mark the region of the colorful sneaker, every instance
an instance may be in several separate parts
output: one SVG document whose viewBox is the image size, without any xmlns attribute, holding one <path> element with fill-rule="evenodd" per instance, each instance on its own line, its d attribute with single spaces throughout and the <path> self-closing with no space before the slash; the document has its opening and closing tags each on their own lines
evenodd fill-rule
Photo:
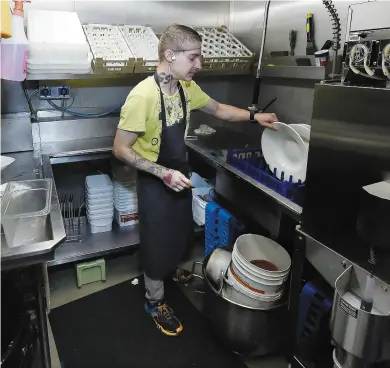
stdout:
<svg viewBox="0 0 390 368">
<path fill-rule="evenodd" d="M 164 334 L 170 336 L 177 336 L 183 331 L 183 327 L 179 320 L 175 316 L 173 310 L 168 306 L 164 300 L 163 300 L 152 306 L 148 301 L 145 304 L 145 309 L 147 313 L 151 315 L 158 329 Z"/>
</svg>

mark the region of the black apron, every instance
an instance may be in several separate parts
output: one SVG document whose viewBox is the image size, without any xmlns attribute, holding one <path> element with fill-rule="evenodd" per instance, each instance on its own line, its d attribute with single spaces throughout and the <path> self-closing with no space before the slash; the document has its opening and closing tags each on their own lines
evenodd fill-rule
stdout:
<svg viewBox="0 0 390 368">
<path fill-rule="evenodd" d="M 139 171 L 137 184 L 140 237 L 140 248 L 142 265 L 145 273 L 150 279 L 162 280 L 175 269 L 188 245 L 191 243 L 193 234 L 192 203 L 192 194 L 191 189 L 185 189 L 180 192 L 176 192 L 166 186 L 162 180 L 146 172 Z M 157 163 L 167 168 L 179 171 L 188 178 L 190 171 L 186 156 L 187 151 L 184 139 L 185 138 L 187 107 L 184 92 L 179 82 L 177 86 L 179 91 L 183 113 L 183 117 L 180 122 L 167 127 L 166 114 L 163 96 L 157 74 L 154 77 L 159 88 L 161 104 L 161 111 L 160 116 L 162 123 L 162 132 L 161 137 L 155 137 L 154 140 L 161 139 L 160 150 Z"/>
</svg>

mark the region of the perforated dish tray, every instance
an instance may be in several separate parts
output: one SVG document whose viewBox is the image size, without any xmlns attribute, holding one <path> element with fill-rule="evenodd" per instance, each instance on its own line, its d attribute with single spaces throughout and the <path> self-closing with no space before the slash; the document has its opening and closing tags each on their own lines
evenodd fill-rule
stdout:
<svg viewBox="0 0 390 368">
<path fill-rule="evenodd" d="M 156 35 L 150 27 L 144 26 L 120 25 L 118 27 L 126 42 L 137 59 L 134 71 L 135 73 L 152 72 L 156 70 L 158 63 L 158 45 L 159 41 Z"/>
<path fill-rule="evenodd" d="M 253 61 L 254 55 L 251 51 L 229 32 L 225 26 L 218 27 L 220 28 L 210 27 L 193 27 L 202 36 L 202 54 L 203 60 L 202 67 L 203 71 L 207 71 L 231 69 L 246 71 L 250 69 Z"/>
<path fill-rule="evenodd" d="M 132 51 L 128 45 L 119 29 L 117 25 L 95 24 L 84 24 L 83 28 L 93 56 L 93 60 L 92 62 L 93 68 L 96 73 L 114 72 L 127 73 L 133 73 L 136 59 Z"/>
</svg>

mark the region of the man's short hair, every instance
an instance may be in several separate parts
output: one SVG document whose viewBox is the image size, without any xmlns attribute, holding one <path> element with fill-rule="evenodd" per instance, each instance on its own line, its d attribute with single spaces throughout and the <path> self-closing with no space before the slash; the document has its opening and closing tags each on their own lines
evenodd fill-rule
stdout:
<svg viewBox="0 0 390 368">
<path fill-rule="evenodd" d="M 160 61 L 164 60 L 164 54 L 167 49 L 170 49 L 176 51 L 185 51 L 185 45 L 191 42 L 202 42 L 201 36 L 193 29 L 187 26 L 178 24 L 172 24 L 165 29 L 160 38 L 159 42 L 158 51 L 159 59 Z"/>
</svg>

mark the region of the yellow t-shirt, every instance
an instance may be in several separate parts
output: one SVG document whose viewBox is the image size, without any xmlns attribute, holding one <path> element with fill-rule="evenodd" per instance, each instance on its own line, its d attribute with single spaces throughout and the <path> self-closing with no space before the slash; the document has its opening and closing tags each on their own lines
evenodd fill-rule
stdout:
<svg viewBox="0 0 390 368">
<path fill-rule="evenodd" d="M 160 118 L 161 105 L 159 89 L 152 75 L 134 87 L 129 94 L 121 110 L 120 119 L 117 129 L 140 133 L 132 148 L 140 155 L 151 161 L 156 162 L 159 154 L 162 128 L 162 122 Z M 210 98 L 194 81 L 188 82 L 184 81 L 180 81 L 183 89 L 187 104 L 187 132 L 190 116 L 190 111 L 204 107 L 209 102 Z M 167 126 L 171 126 L 179 122 L 183 117 L 183 111 L 179 92 L 177 89 L 176 93 L 171 96 L 164 94 L 164 101 L 166 113 Z"/>
</svg>

